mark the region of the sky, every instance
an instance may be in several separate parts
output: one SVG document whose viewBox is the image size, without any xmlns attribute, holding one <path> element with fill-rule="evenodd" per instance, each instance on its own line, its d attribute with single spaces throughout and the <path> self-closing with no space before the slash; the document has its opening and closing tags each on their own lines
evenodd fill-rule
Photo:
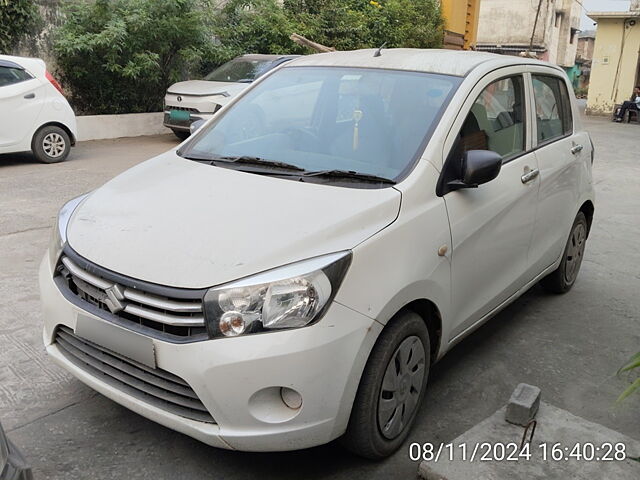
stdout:
<svg viewBox="0 0 640 480">
<path fill-rule="evenodd" d="M 582 10 L 581 25 L 580 29 L 583 31 L 596 29 L 592 20 L 586 16 L 586 11 L 628 11 L 630 0 L 577 0 L 584 7 Z"/>
</svg>

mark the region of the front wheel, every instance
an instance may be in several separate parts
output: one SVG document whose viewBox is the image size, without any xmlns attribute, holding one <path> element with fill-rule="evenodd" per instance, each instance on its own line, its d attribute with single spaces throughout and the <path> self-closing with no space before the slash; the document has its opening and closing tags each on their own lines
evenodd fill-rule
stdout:
<svg viewBox="0 0 640 480">
<path fill-rule="evenodd" d="M 424 321 L 418 314 L 408 311 L 400 314 L 392 320 L 382 332 L 372 351 L 362 376 L 351 414 L 347 430 L 341 441 L 347 449 L 361 456 L 372 459 L 381 459 L 390 455 L 400 447 L 410 432 L 425 391 L 430 364 L 430 347 L 429 334 Z"/>
<path fill-rule="evenodd" d="M 66 131 L 59 127 L 51 125 L 48 125 L 37 131 L 32 140 L 32 151 L 36 159 L 44 163 L 56 163 L 64 161 L 68 157 L 71 146 L 71 141 L 69 136 Z"/>
<path fill-rule="evenodd" d="M 173 129 L 172 130 L 173 132 L 176 137 L 182 141 L 186 140 L 190 136 L 190 132 L 188 131 Z"/>
<path fill-rule="evenodd" d="M 540 281 L 544 289 L 552 293 L 566 293 L 571 289 L 575 282 L 583 259 L 588 231 L 588 224 L 585 216 L 583 212 L 579 212 L 576 217 L 572 226 L 571 232 L 565 248 L 561 262 L 557 269 Z"/>
</svg>

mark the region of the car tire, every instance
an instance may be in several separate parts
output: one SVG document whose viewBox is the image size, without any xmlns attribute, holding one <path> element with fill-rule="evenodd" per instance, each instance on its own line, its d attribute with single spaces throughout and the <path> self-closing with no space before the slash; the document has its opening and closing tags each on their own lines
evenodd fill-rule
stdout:
<svg viewBox="0 0 640 480">
<path fill-rule="evenodd" d="M 568 241 L 563 252 L 562 259 L 557 269 L 541 280 L 542 287 L 548 292 L 560 294 L 568 292 L 574 284 L 580 269 L 584 254 L 585 246 L 588 233 L 588 224 L 585 216 L 583 212 L 579 212 L 576 217 L 572 226 Z"/>
<path fill-rule="evenodd" d="M 372 350 L 362 376 L 354 402 L 346 433 L 341 439 L 343 446 L 353 453 L 366 458 L 378 460 L 389 456 L 401 446 L 409 434 L 424 395 L 430 366 L 430 342 L 428 330 L 422 317 L 412 311 L 403 311 L 391 320 L 382 332 Z"/>
<path fill-rule="evenodd" d="M 47 125 L 38 130 L 35 134 L 32 140 L 32 151 L 36 159 L 43 163 L 58 163 L 64 161 L 68 157 L 71 147 L 71 140 L 67 132 L 63 129 L 57 126 L 51 125 Z"/>
<path fill-rule="evenodd" d="M 179 130 L 172 130 L 175 136 L 181 140 L 182 141 L 186 140 L 190 136 L 190 132 Z"/>
</svg>

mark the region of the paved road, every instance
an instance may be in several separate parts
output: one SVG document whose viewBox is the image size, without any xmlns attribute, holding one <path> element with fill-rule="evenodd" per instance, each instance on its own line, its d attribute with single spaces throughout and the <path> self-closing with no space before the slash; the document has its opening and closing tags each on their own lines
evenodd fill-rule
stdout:
<svg viewBox="0 0 640 480">
<path fill-rule="evenodd" d="M 385 462 L 371 463 L 347 455 L 335 443 L 306 451 L 278 454 L 253 454 L 217 450 L 155 424 L 98 395 L 47 361 L 40 338 L 41 318 L 36 279 L 37 265 L 47 245 L 50 225 L 64 200 L 95 188 L 119 172 L 176 144 L 170 136 L 83 143 L 75 148 L 69 161 L 58 165 L 39 165 L 26 156 L 0 156 L 0 417 L 14 442 L 25 452 L 35 468 L 36 479 L 99 479 L 304 478 L 379 479 L 414 478 L 418 465 L 408 460 L 407 446 Z M 595 170 L 598 197 L 595 220 L 580 278 L 572 291 L 564 296 L 550 296 L 535 288 L 456 347 L 434 369 L 426 399 L 409 442 L 447 442 L 503 406 L 517 382 L 527 382 L 540 386 L 547 402 L 640 440 L 640 395 L 619 408 L 612 405 L 625 383 L 613 375 L 622 362 L 640 348 L 640 183 L 640 163 L 637 159 L 640 131 L 638 125 L 615 125 L 603 120 L 587 120 L 597 151 Z"/>
</svg>

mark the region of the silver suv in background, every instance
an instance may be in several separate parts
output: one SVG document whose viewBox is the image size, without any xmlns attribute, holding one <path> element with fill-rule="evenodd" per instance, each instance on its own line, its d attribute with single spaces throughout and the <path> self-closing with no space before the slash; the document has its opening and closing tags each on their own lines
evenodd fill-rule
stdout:
<svg viewBox="0 0 640 480">
<path fill-rule="evenodd" d="M 185 139 L 189 136 L 191 124 L 198 120 L 207 120 L 233 97 L 237 95 L 256 79 L 281 64 L 297 57 L 297 55 L 279 55 L 249 54 L 235 58 L 212 71 L 201 80 L 192 80 L 176 83 L 170 86 L 167 91 L 164 102 L 164 125 L 169 128 L 181 139 Z M 253 118 L 258 123 L 260 118 Z"/>
</svg>

